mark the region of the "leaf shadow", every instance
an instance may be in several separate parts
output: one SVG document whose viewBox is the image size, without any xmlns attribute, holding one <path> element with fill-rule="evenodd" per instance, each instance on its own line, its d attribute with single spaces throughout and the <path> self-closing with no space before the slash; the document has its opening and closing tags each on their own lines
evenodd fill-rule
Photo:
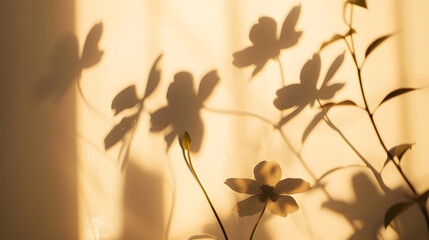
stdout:
<svg viewBox="0 0 429 240">
<path fill-rule="evenodd" d="M 176 73 L 173 81 L 169 86 L 166 97 L 168 104 L 152 113 L 150 123 L 151 123 L 150 132 L 165 132 L 164 136 L 168 150 L 176 137 L 182 138 L 181 137 L 186 130 L 192 137 L 192 144 L 190 150 L 193 152 L 198 152 L 201 147 L 204 135 L 204 125 L 201 117 L 200 112 L 206 99 L 209 97 L 220 80 L 216 70 L 212 70 L 205 74 L 201 80 L 199 86 L 197 93 L 194 88 L 194 79 L 192 74 L 184 71 Z"/>
<path fill-rule="evenodd" d="M 248 239 L 259 215 L 260 214 L 255 214 L 254 216 L 240 217 L 234 214 L 230 214 L 225 218 L 221 218 L 222 222 L 226 229 L 229 239 Z M 264 214 L 256 230 L 254 235 L 254 239 L 273 239 L 268 228 L 266 227 L 268 223 L 273 216 L 270 214 Z M 224 239 L 223 234 L 217 222 L 214 220 L 204 226 L 203 227 L 202 231 L 215 239 Z M 241 231 L 232 231 L 231 226 L 237 226 Z M 194 237 L 199 235 L 195 235 L 187 240 L 196 239 Z"/>
<path fill-rule="evenodd" d="M 360 226 L 346 239 L 352 240 L 357 239 L 378 239 L 380 231 L 384 231 L 384 219 L 385 213 L 389 206 L 399 198 L 404 198 L 405 195 L 401 189 L 390 189 L 382 193 L 377 185 L 372 181 L 368 175 L 362 172 L 359 172 L 352 177 L 352 190 L 355 196 L 354 200 L 350 201 L 334 200 L 332 199 L 322 204 L 322 208 L 328 209 L 336 213 L 345 218 L 356 226 Z M 395 231 L 401 230 L 399 239 L 415 239 L 411 236 L 416 236 L 416 233 L 411 233 L 419 227 L 418 220 L 414 219 L 408 219 L 410 216 L 403 218 L 396 221 L 396 227 Z M 412 231 L 408 230 L 410 229 L 415 229 Z"/>
<path fill-rule="evenodd" d="M 121 167 L 122 171 L 126 165 L 129 149 L 133 139 L 134 131 L 144 108 L 144 101 L 152 94 L 159 84 L 161 76 L 161 71 L 158 66 L 159 62 L 163 55 L 161 53 L 154 62 L 151 68 L 146 85 L 145 94 L 141 99 L 137 95 L 137 90 L 135 84 L 129 86 L 120 91 L 114 98 L 111 104 L 111 108 L 114 112 L 114 115 L 121 117 L 121 121 L 114 126 L 108 133 L 104 139 L 104 147 L 107 151 L 121 141 L 123 142 L 118 157 L 118 162 L 122 161 Z"/>
<path fill-rule="evenodd" d="M 55 102 L 58 102 L 75 81 L 79 81 L 82 70 L 92 67 L 100 62 L 104 52 L 99 49 L 98 46 L 103 30 L 103 25 L 101 22 L 94 25 L 89 32 L 86 38 L 81 56 L 79 56 L 79 45 L 77 37 L 74 35 L 68 35 L 59 40 L 56 44 L 51 55 L 50 62 L 50 69 L 47 75 L 41 79 L 35 89 L 35 94 L 39 99 L 54 98 Z"/>
<path fill-rule="evenodd" d="M 285 124 L 297 115 L 308 106 L 313 107 L 316 101 L 324 100 L 328 100 L 334 97 L 337 92 L 346 85 L 342 83 L 338 83 L 330 84 L 329 83 L 344 61 L 344 52 L 338 56 L 331 64 L 319 88 L 318 83 L 322 63 L 319 53 L 314 54 L 311 59 L 306 62 L 301 70 L 300 77 L 300 83 L 290 85 L 283 87 L 276 92 L 277 97 L 273 102 L 274 106 L 279 110 L 284 111 L 282 110 L 294 109 L 292 112 L 281 119 L 277 125 L 281 126 Z M 322 119 L 318 113 L 318 122 L 313 121 L 310 123 L 312 128 Z"/>
<path fill-rule="evenodd" d="M 239 68 L 247 67 L 252 65 L 256 65 L 252 73 L 252 77 L 259 73 L 270 59 L 276 59 L 279 55 L 281 50 L 289 48 L 297 44 L 303 32 L 295 30 L 301 10 L 301 6 L 297 5 L 291 10 L 283 23 L 279 38 L 277 35 L 277 24 L 275 20 L 266 16 L 258 18 L 258 23 L 252 26 L 249 34 L 249 38 L 253 45 L 240 51 L 233 53 L 233 65 Z"/>
</svg>

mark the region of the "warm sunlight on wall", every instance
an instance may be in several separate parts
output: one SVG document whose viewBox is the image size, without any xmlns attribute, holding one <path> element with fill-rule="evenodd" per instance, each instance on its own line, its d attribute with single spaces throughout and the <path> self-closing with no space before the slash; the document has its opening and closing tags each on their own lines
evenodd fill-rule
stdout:
<svg viewBox="0 0 429 240">
<path fill-rule="evenodd" d="M 343 19 L 343 2 L 334 0 L 278 1 L 189 0 L 185 1 L 154 0 L 92 1 L 76 0 L 76 31 L 80 52 L 88 53 L 76 91 L 77 119 L 79 231 L 81 239 L 189 239 L 194 235 L 209 234 L 221 240 L 223 235 L 202 193 L 185 162 L 177 138 L 188 130 L 193 140 L 192 157 L 196 171 L 216 208 L 231 239 L 248 239 L 258 216 L 240 217 L 233 211 L 233 206 L 245 196 L 231 190 L 224 182 L 228 178 L 253 178 L 253 168 L 262 160 L 279 162 L 283 172 L 282 178 L 301 178 L 309 182 L 315 189 L 294 196 L 301 209 L 285 218 L 266 212 L 255 234 L 255 239 L 346 239 L 351 236 L 357 239 L 396 239 L 398 234 L 407 239 L 417 239 L 427 234 L 423 215 L 416 206 L 401 215 L 393 225 L 385 230 L 383 226 L 384 213 L 392 204 L 408 198 L 411 192 L 391 163 L 379 175 L 387 156 L 379 142 L 366 112 L 354 106 L 332 107 L 327 115 L 339 132 L 319 118 L 320 122 L 302 143 L 302 135 L 321 109 L 317 103 L 311 108 L 309 104 L 296 116 L 279 128 L 275 124 L 292 112 L 294 107 L 281 112 L 273 102 L 277 97 L 276 92 L 284 86 L 300 83 L 300 76 L 304 75 L 317 80 L 317 70 L 320 66 L 319 88 L 334 59 L 345 58 L 329 84 L 346 83 L 333 98 L 322 100 L 323 103 L 351 100 L 364 107 L 353 59 L 342 40 L 334 42 L 319 52 L 320 45 L 337 33 L 344 34 L 349 30 Z M 370 54 L 362 70 L 362 81 L 370 110 L 374 110 L 382 99 L 391 91 L 404 87 L 425 88 L 429 84 L 427 17 L 429 3 L 422 1 L 367 0 L 368 9 L 353 7 L 354 44 L 358 61 L 362 62 L 367 47 L 381 35 L 396 33 Z M 379 107 L 373 117 L 388 148 L 404 143 L 416 143 L 404 157 L 402 168 L 420 194 L 428 189 L 426 147 L 429 143 L 427 120 L 429 116 L 429 91 L 424 88 L 394 98 Z M 241 68 L 233 65 L 233 54 L 250 46 L 249 32 L 262 16 L 271 17 L 277 24 L 277 37 L 288 14 L 292 32 L 303 31 L 297 42 L 281 52 L 278 61 L 270 59 L 253 78 L 254 65 Z M 126 88 L 135 84 L 136 96 L 128 94 L 126 102 L 136 102 L 114 116 L 112 102 Z M 313 97 L 295 88 L 295 99 Z M 374 171 L 386 181 L 386 188 L 379 187 Z M 158 70 L 160 71 L 159 86 L 153 83 Z M 339 167 L 348 167 L 326 175 L 328 171 Z M 348 22 L 350 8 L 346 8 L 345 18 Z M 365 167 L 365 161 L 374 167 L 373 171 Z M 311 58 L 312 68 L 304 68 Z M 250 61 L 253 56 L 247 55 L 244 61 Z M 294 30 L 294 16 L 298 19 Z M 321 64 L 316 63 L 320 54 Z M 199 87 L 204 94 L 197 93 Z"/>
</svg>

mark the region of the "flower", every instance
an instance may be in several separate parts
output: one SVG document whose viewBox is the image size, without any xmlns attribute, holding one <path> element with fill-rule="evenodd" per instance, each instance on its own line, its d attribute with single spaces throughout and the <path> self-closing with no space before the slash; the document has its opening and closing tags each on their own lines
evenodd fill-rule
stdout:
<svg viewBox="0 0 429 240">
<path fill-rule="evenodd" d="M 168 102 L 167 106 L 162 107 L 151 114 L 150 124 L 151 122 L 150 132 L 159 132 L 164 131 L 166 144 L 168 150 L 175 138 L 187 130 L 192 137 L 192 145 L 189 150 L 192 152 L 198 152 L 202 144 L 204 133 L 204 124 L 200 112 L 204 103 L 214 90 L 220 79 L 216 70 L 212 70 L 203 76 L 199 84 L 198 91 L 195 91 L 194 86 L 194 79 L 192 74 L 188 72 L 180 72 L 175 74 L 173 82 L 169 85 L 166 97 Z"/>
<path fill-rule="evenodd" d="M 240 193 L 251 194 L 254 195 L 237 203 L 234 207 L 234 211 L 238 213 L 240 217 L 254 215 L 262 210 L 265 206 L 273 213 L 280 216 L 285 217 L 289 214 L 296 211 L 300 208 L 292 196 L 288 194 L 303 193 L 311 188 L 309 183 L 299 178 L 287 178 L 280 181 L 282 173 L 280 166 L 276 161 L 262 161 L 254 167 L 254 175 L 256 180 L 243 178 L 228 178 L 225 182 L 231 189 Z"/>
<path fill-rule="evenodd" d="M 315 101 L 318 99 L 325 100 L 331 99 L 346 84 L 340 83 L 329 85 L 328 84 L 344 60 L 344 53 L 340 54 L 331 65 L 322 83 L 320 88 L 317 87 L 317 83 L 319 78 L 321 66 L 321 60 L 320 56 L 317 52 L 312 58 L 306 62 L 301 71 L 300 78 L 300 83 L 286 86 L 276 91 L 277 97 L 274 101 L 274 105 L 280 110 L 288 109 L 293 107 L 297 107 L 301 109 L 308 105 L 313 106 Z"/>
<path fill-rule="evenodd" d="M 249 34 L 249 38 L 253 45 L 233 54 L 234 59 L 233 63 L 235 66 L 240 68 L 252 65 L 257 65 L 252 74 L 252 77 L 256 75 L 265 65 L 269 59 L 274 59 L 279 56 L 281 50 L 294 46 L 299 40 L 302 34 L 301 30 L 296 32 L 295 27 L 297 23 L 301 8 L 300 6 L 296 6 L 291 11 L 286 18 L 283 24 L 279 38 L 277 38 L 276 30 L 277 24 L 275 20 L 269 17 L 263 17 L 259 18 L 258 23 L 252 26 Z"/>
</svg>

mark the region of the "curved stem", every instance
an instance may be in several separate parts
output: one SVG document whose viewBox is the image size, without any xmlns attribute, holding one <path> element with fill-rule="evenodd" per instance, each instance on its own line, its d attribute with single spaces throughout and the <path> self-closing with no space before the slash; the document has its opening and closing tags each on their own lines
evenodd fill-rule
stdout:
<svg viewBox="0 0 429 240">
<path fill-rule="evenodd" d="M 276 124 L 273 122 L 263 117 L 256 114 L 244 111 L 230 110 L 225 110 L 215 109 L 203 106 L 205 107 L 202 108 L 208 111 L 216 113 L 229 114 L 235 115 L 250 116 L 261 120 L 271 125 L 275 126 Z"/>
<path fill-rule="evenodd" d="M 256 223 L 253 229 L 249 240 L 252 240 L 253 238 L 253 236 L 258 225 L 263 215 L 266 208 L 267 204 L 269 200 L 267 199 L 266 199 L 264 207 L 261 213 L 258 218 Z"/>
<path fill-rule="evenodd" d="M 415 188 L 406 176 L 398 163 L 394 161 L 394 156 L 390 153 L 385 144 L 383 140 L 375 123 L 373 115 L 369 109 L 362 82 L 361 68 L 357 62 L 355 52 L 353 37 L 353 35 L 350 35 L 351 43 L 351 49 L 346 40 L 346 43 L 353 58 L 355 65 L 357 71 L 359 84 L 361 93 L 364 103 L 365 107 L 365 111 L 366 111 L 370 120 L 376 135 L 382 147 L 388 156 L 392 161 L 394 165 L 410 189 L 417 198 L 419 196 Z M 428 232 L 429 234 L 429 216 L 426 210 L 426 207 L 422 204 L 418 204 L 425 218 Z M 351 6 L 350 21 L 349 28 L 352 29 L 353 6 Z"/>
<path fill-rule="evenodd" d="M 203 186 L 200 181 L 193 167 L 190 155 L 190 151 L 186 150 L 189 162 L 189 166 L 192 173 L 198 183 L 204 194 L 215 216 L 222 231 L 225 238 L 225 240 L 229 240 L 228 239 L 226 232 L 220 219 L 209 197 Z"/>
<path fill-rule="evenodd" d="M 280 71 L 282 83 L 282 87 L 285 87 L 285 77 L 283 67 L 281 63 L 280 59 L 277 55 L 276 59 L 278 63 Z"/>
</svg>

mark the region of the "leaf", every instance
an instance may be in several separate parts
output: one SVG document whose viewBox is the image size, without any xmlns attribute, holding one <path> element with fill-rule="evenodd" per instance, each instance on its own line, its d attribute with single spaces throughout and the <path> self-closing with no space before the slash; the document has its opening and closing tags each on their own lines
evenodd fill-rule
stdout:
<svg viewBox="0 0 429 240">
<path fill-rule="evenodd" d="M 185 133 L 182 139 L 182 146 L 185 150 L 189 150 L 192 142 L 191 139 L 190 134 L 189 136 L 188 132 L 185 131 Z"/>
<path fill-rule="evenodd" d="M 102 35 L 103 29 L 103 25 L 101 22 L 94 25 L 89 32 L 85 41 L 82 53 L 81 60 L 81 64 L 83 68 L 88 68 L 93 66 L 99 62 L 104 52 L 98 49 L 98 45 Z"/>
<path fill-rule="evenodd" d="M 429 190 L 427 190 L 427 191 L 418 197 L 418 201 L 424 203 L 422 204 L 426 204 L 426 202 L 429 196 Z"/>
<path fill-rule="evenodd" d="M 322 86 L 326 85 L 332 78 L 338 70 L 339 68 L 342 64 L 344 60 L 345 52 L 344 52 L 338 56 L 337 57 L 332 63 L 328 70 L 324 80 L 322 84 Z"/>
<path fill-rule="evenodd" d="M 126 134 L 131 130 L 133 126 L 137 123 L 138 113 L 135 114 L 129 117 L 124 117 L 119 124 L 116 125 L 109 133 L 105 138 L 104 140 L 105 150 L 107 150 L 112 147 L 122 139 L 123 139 Z"/>
<path fill-rule="evenodd" d="M 297 31 L 295 30 L 301 10 L 301 6 L 300 5 L 295 7 L 291 10 L 283 23 L 279 39 L 279 46 L 281 49 L 285 49 L 295 45 L 299 40 L 302 35 L 303 31 Z"/>
<path fill-rule="evenodd" d="M 411 91 L 417 90 L 419 89 L 413 88 L 402 88 L 395 90 L 391 92 L 382 100 L 378 106 L 379 106 L 385 102 L 397 96 Z"/>
<path fill-rule="evenodd" d="M 114 115 L 116 115 L 126 109 L 131 108 L 138 104 L 140 100 L 138 98 L 136 92 L 136 87 L 135 85 L 131 85 L 124 89 L 116 95 L 114 99 L 112 100 L 111 109 L 115 111 Z"/>
<path fill-rule="evenodd" d="M 348 0 L 347 2 L 351 4 L 353 4 L 364 8 L 367 9 L 367 5 L 366 0 Z"/>
<path fill-rule="evenodd" d="M 413 203 L 414 202 L 400 202 L 391 206 L 387 211 L 385 215 L 384 221 L 384 225 L 386 229 L 387 227 L 393 219 L 394 219 L 400 214 L 410 207 Z"/>
<path fill-rule="evenodd" d="M 322 108 L 327 108 L 327 107 L 329 108 L 335 106 L 354 106 L 358 107 L 358 105 L 354 102 L 351 100 L 344 100 L 344 101 L 337 103 L 330 102 L 330 103 L 323 104 L 323 105 L 319 107 Z"/>
<path fill-rule="evenodd" d="M 197 95 L 198 99 L 202 102 L 208 98 L 218 83 L 220 79 L 218 75 L 216 70 L 213 70 L 206 74 L 202 79 L 199 85 L 198 93 Z"/>
<path fill-rule="evenodd" d="M 344 38 L 347 36 L 351 35 L 357 32 L 353 29 L 352 29 L 350 30 L 345 34 L 343 35 L 338 34 L 334 35 L 331 39 L 323 43 L 322 44 L 320 48 L 319 47 L 319 52 L 327 46 L 336 41 Z"/>
<path fill-rule="evenodd" d="M 394 158 L 396 156 L 400 162 L 402 157 L 408 149 L 411 149 L 412 145 L 414 145 L 414 143 L 412 144 L 402 144 L 394 147 L 389 150 L 389 153 L 385 162 L 383 166 L 383 169 L 387 164 L 388 162 L 392 160 L 390 157 L 391 156 Z"/>
<path fill-rule="evenodd" d="M 365 54 L 365 58 L 367 58 L 370 53 L 383 42 L 388 38 L 394 34 L 390 34 L 380 37 L 371 43 L 370 45 L 367 49 Z"/>
<path fill-rule="evenodd" d="M 302 143 L 304 143 L 304 142 L 309 135 L 312 131 L 318 124 L 323 118 L 325 115 L 329 110 L 329 108 L 325 108 L 317 114 L 315 116 L 308 126 L 307 127 L 304 132 L 302 138 Z"/>
<path fill-rule="evenodd" d="M 160 54 L 152 66 L 151 70 L 149 74 L 147 83 L 144 96 L 143 98 L 145 99 L 147 97 L 155 90 L 158 85 L 160 81 L 160 79 L 161 71 L 157 69 L 157 67 L 158 63 L 163 55 L 164 54 Z"/>
</svg>

